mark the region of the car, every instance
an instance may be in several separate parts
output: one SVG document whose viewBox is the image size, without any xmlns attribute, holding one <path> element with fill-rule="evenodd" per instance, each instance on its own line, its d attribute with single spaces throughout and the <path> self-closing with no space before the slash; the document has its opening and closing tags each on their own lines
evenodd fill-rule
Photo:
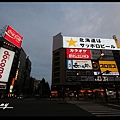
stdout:
<svg viewBox="0 0 120 120">
<path fill-rule="evenodd" d="M 16 98 L 19 99 L 23 99 L 24 98 L 23 94 L 21 94 Z"/>
</svg>

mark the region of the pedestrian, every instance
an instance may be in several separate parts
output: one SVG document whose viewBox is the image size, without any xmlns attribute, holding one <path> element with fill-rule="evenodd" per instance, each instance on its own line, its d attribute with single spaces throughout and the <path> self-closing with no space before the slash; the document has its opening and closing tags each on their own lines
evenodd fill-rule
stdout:
<svg viewBox="0 0 120 120">
<path fill-rule="evenodd" d="M 116 98 L 118 102 L 119 100 L 119 94 L 117 90 L 116 92 Z"/>
</svg>

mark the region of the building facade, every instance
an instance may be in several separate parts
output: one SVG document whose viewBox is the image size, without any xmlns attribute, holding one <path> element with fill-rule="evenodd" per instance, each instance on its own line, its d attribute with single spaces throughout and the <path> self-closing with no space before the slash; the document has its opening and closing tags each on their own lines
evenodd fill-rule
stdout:
<svg viewBox="0 0 120 120">
<path fill-rule="evenodd" d="M 54 36 L 53 35 L 53 40 L 52 61 L 52 82 L 51 89 L 52 91 L 56 91 L 58 92 L 58 96 L 63 96 L 63 94 L 67 97 L 71 93 L 75 96 L 83 96 L 87 95 L 91 97 L 95 91 L 99 91 L 102 97 L 102 94 L 104 97 L 104 91 L 105 89 L 107 93 L 107 90 L 112 89 L 119 90 L 120 82 L 119 72 L 120 70 L 120 49 L 118 45 L 119 43 L 115 35 L 112 39 L 101 38 L 75 37 L 64 36 L 60 33 Z"/>
<path fill-rule="evenodd" d="M 14 93 L 17 94 L 17 92 L 22 91 L 22 87 L 24 82 L 28 78 L 30 78 L 31 66 L 31 60 L 26 57 L 26 53 L 25 52 L 21 46 L 23 37 L 15 30 L 11 27 L 11 26 L 7 25 L 1 29 L 0 36 L 0 98 L 1 96 L 5 96 L 7 97 L 13 95 Z M 26 79 L 25 77 L 26 73 L 28 75 Z M 26 85 L 25 83 L 24 87 Z M 27 72 L 28 71 L 30 72 Z"/>
</svg>

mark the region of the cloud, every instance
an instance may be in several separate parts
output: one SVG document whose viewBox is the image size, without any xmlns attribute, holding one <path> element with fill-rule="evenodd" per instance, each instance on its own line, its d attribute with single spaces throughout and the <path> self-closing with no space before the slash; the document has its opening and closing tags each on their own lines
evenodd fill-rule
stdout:
<svg viewBox="0 0 120 120">
<path fill-rule="evenodd" d="M 118 38 L 120 42 L 120 37 L 119 33 L 120 29 L 120 21 L 119 23 L 120 17 L 119 13 L 120 9 L 120 4 L 116 2 L 61 2 L 23 2 L 13 3 L 15 2 L 7 3 L 3 2 L 1 3 L 0 4 L 0 28 L 4 27 L 7 24 L 11 25 L 14 29 L 18 31 L 23 37 L 23 41 L 22 46 L 26 53 L 30 58 L 32 62 L 32 70 L 31 75 L 39 79 L 45 78 L 51 83 L 52 61 L 52 52 L 53 36 L 54 36 L 60 32 L 62 32 L 62 35 L 73 37 L 86 37 L 111 38 L 114 33 Z"/>
</svg>

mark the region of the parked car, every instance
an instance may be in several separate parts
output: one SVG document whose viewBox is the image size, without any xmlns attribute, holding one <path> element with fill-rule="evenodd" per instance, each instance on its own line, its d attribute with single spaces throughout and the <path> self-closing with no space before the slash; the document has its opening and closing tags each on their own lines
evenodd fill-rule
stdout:
<svg viewBox="0 0 120 120">
<path fill-rule="evenodd" d="M 16 98 L 19 99 L 23 99 L 24 98 L 23 94 L 21 94 Z"/>
</svg>

